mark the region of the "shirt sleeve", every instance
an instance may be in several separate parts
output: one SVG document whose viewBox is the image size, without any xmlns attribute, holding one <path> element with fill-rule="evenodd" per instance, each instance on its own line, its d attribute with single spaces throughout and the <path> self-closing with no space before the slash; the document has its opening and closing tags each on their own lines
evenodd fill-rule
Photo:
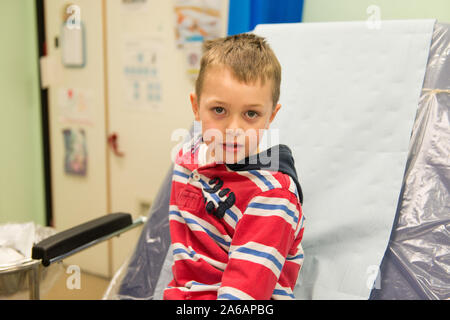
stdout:
<svg viewBox="0 0 450 320">
<path fill-rule="evenodd" d="M 286 262 L 286 258 L 298 256 L 298 250 L 303 232 L 302 227 L 302 217 L 301 208 L 296 196 L 287 189 L 273 189 L 261 193 L 250 201 L 241 219 L 237 223 L 231 244 L 228 263 L 223 275 L 221 286 L 218 291 L 218 299 L 266 300 L 271 298 Z M 293 283 L 295 284 L 300 266 L 294 268 L 295 272 L 290 272 Z"/>
</svg>

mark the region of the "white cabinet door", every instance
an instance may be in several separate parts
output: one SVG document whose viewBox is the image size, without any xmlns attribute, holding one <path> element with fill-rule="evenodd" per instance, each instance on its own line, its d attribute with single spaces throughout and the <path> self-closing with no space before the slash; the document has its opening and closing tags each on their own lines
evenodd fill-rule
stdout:
<svg viewBox="0 0 450 320">
<path fill-rule="evenodd" d="M 85 65 L 81 68 L 65 68 L 62 63 L 62 47 L 64 39 L 61 39 L 65 1 L 45 0 L 45 13 L 47 48 L 47 55 L 55 60 L 53 72 L 58 75 L 49 88 L 49 110 L 51 154 L 51 163 L 53 210 L 53 222 L 56 229 L 61 231 L 106 214 L 107 210 L 107 185 L 105 111 L 104 70 L 102 0 L 74 0 L 70 2 L 79 7 L 80 11 L 81 22 L 84 28 L 85 44 Z M 87 157 L 87 168 L 85 176 L 69 174 L 65 172 L 66 150 L 64 135 L 64 130 L 71 130 L 78 133 L 83 129 L 85 137 Z M 103 243 L 73 256 L 64 261 L 68 264 L 79 265 L 85 271 L 104 276 L 110 276 L 110 267 L 108 249 L 108 243 Z M 77 111 L 84 117 L 78 117 Z"/>
</svg>

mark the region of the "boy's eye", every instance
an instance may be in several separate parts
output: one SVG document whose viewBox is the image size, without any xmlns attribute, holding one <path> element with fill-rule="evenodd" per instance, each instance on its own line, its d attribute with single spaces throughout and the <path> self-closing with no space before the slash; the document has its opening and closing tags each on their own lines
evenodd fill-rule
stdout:
<svg viewBox="0 0 450 320">
<path fill-rule="evenodd" d="M 258 113 L 254 111 L 247 111 L 246 114 L 249 119 L 255 119 L 258 115 Z"/>
<path fill-rule="evenodd" d="M 216 114 L 220 114 L 219 115 L 224 113 L 225 111 L 225 109 L 221 107 L 214 107 L 213 110 Z"/>
</svg>

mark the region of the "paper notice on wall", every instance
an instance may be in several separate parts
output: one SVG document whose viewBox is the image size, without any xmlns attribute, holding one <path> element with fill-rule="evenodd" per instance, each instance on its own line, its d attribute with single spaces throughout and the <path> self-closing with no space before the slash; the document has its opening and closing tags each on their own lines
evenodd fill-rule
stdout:
<svg viewBox="0 0 450 320">
<path fill-rule="evenodd" d="M 222 36 L 222 19 L 221 14 L 222 4 L 222 0 L 176 0 L 174 7 L 176 22 L 176 42 L 178 47 L 183 49 L 187 65 L 187 72 L 193 81 L 196 79 L 200 68 L 200 62 L 202 54 L 202 47 L 203 41 L 217 38 Z"/>
<path fill-rule="evenodd" d="M 161 68 L 162 62 L 162 40 L 153 38 L 146 36 L 129 35 L 124 37 L 123 48 L 123 87 L 124 103 L 127 108 L 133 108 L 160 111 L 162 104 Z"/>
<path fill-rule="evenodd" d="M 92 104 L 93 95 L 92 91 L 88 89 L 72 88 L 58 88 L 58 94 L 57 98 L 59 109 L 59 119 L 61 123 L 69 124 L 92 125 L 94 121 L 93 110 L 93 102 Z"/>
</svg>

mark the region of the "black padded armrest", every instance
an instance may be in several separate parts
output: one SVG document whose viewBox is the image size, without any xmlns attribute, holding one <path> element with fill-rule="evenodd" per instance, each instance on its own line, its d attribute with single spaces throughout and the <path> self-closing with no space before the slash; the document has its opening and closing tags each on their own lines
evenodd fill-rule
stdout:
<svg viewBox="0 0 450 320">
<path fill-rule="evenodd" d="M 56 234 L 44 240 L 33 246 L 32 251 L 32 259 L 41 259 L 44 266 L 50 265 L 50 260 L 68 253 L 93 241 L 109 235 L 124 228 L 129 226 L 133 223 L 131 215 L 126 213 L 115 213 L 113 214 L 109 214 Z"/>
</svg>

